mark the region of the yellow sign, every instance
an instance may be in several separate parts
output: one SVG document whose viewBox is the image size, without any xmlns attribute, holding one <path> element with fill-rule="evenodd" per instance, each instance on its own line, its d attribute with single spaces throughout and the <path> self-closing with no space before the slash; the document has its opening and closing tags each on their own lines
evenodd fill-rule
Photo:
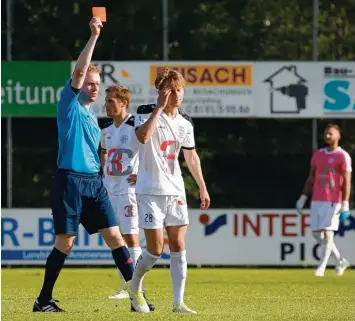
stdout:
<svg viewBox="0 0 355 321">
<path fill-rule="evenodd" d="M 188 86 L 202 87 L 215 86 L 252 86 L 252 65 L 150 65 L 150 83 L 153 87 L 159 69 L 164 68 L 171 68 L 181 73 L 185 79 Z"/>
</svg>

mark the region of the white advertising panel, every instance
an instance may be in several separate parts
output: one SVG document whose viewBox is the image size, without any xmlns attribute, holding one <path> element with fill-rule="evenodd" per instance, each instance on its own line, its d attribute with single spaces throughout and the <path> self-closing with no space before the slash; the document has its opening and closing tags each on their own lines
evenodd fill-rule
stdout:
<svg viewBox="0 0 355 321">
<path fill-rule="evenodd" d="M 1 222 L 1 256 L 2 264 L 17 265 L 27 264 L 32 265 L 43 265 L 54 245 L 55 237 L 52 218 L 50 209 L 2 209 Z M 72 250 L 66 261 L 67 265 L 89 265 L 93 264 L 102 265 L 112 265 L 114 264 L 111 252 L 100 235 L 96 234 L 90 236 L 80 224 L 79 232 Z M 165 245 L 163 253 L 157 264 L 165 264 L 169 262 L 170 257 L 167 245 Z M 141 238 L 141 246 L 145 247 L 144 237 L 142 233 Z"/>
<path fill-rule="evenodd" d="M 308 214 L 300 216 L 293 210 L 273 210 L 214 209 L 203 212 L 199 210 L 189 210 L 190 222 L 186 243 L 188 264 L 205 265 L 249 265 L 266 266 L 270 265 L 285 266 L 313 265 L 317 264 L 319 253 L 319 248 L 311 234 L 310 225 L 310 218 Z M 1 225 L 2 264 L 18 265 L 29 264 L 43 265 L 54 244 L 54 235 L 52 218 L 49 209 L 2 209 Z M 114 265 L 111 252 L 98 234 L 89 236 L 81 226 L 76 243 L 71 253 L 68 257 L 66 264 L 73 265 L 77 264 L 86 265 Z M 354 211 L 349 220 L 341 224 L 335 239 L 336 244 L 341 253 L 345 257 L 354 265 L 355 261 L 355 215 Z M 158 264 L 169 264 L 170 256 L 166 238 L 163 254 Z M 142 237 L 142 246 L 144 249 L 145 243 Z"/>
<path fill-rule="evenodd" d="M 275 63 L 268 63 L 266 62 L 257 64 L 255 70 L 255 87 L 256 95 L 254 96 L 256 108 L 257 117 L 264 118 L 302 118 L 300 117 L 309 118 L 316 117 L 322 114 L 322 108 L 320 102 L 320 85 L 316 87 L 311 85 L 319 81 L 320 66 L 312 63 L 279 62 Z"/>
<path fill-rule="evenodd" d="M 254 67 L 254 106 L 257 118 L 355 118 L 355 62 L 298 62 L 286 61 L 284 62 L 257 62 Z"/>
<path fill-rule="evenodd" d="M 332 62 L 330 63 L 322 63 L 322 73 L 321 75 L 323 79 L 322 84 L 323 97 L 322 102 L 323 112 L 325 117 L 340 118 L 355 118 L 355 62 Z"/>
<path fill-rule="evenodd" d="M 99 117 L 105 117 L 104 103 L 105 90 L 108 86 L 119 84 L 129 87 L 132 93 L 131 113 L 135 113 L 138 106 L 150 103 L 156 103 L 157 91 L 154 86 L 154 82 L 158 69 L 164 67 L 172 68 L 180 72 L 187 81 L 182 109 L 192 117 L 199 118 L 310 118 L 355 118 L 355 62 L 303 62 L 291 61 L 269 62 L 226 61 L 222 62 L 200 61 L 139 62 L 131 61 L 99 61 L 95 62 L 101 70 L 102 84 L 98 98 L 92 107 Z M 71 66 L 72 72 L 76 62 L 72 62 Z"/>
<path fill-rule="evenodd" d="M 159 69 L 165 67 L 172 68 L 180 72 L 184 77 L 187 82 L 182 109 L 192 117 L 218 117 L 222 118 L 235 117 L 251 117 L 255 116 L 253 103 L 253 63 L 249 62 L 206 62 L 202 61 L 196 62 L 182 61 L 176 62 L 172 61 L 166 62 L 125 62 L 95 61 L 100 69 L 102 78 L 102 83 L 98 99 L 92 106 L 93 109 L 99 117 L 105 117 L 104 103 L 105 89 L 109 86 L 118 84 L 129 87 L 132 93 L 131 112 L 135 113 L 138 106 L 143 104 L 156 103 L 157 97 L 157 90 L 155 89 L 154 82 Z M 73 61 L 71 69 L 73 71 L 75 64 Z"/>
<path fill-rule="evenodd" d="M 190 212 L 190 226 L 187 241 L 188 264 L 236 265 L 261 265 L 297 266 L 306 264 L 315 265 L 319 258 L 319 248 L 312 234 L 310 227 L 310 216 L 306 214 L 301 216 L 295 210 L 265 209 L 246 210 L 240 209 L 215 209 L 204 212 L 194 210 Z M 335 238 L 335 242 L 341 252 L 351 263 L 355 265 L 355 217 L 353 212 L 351 218 L 341 225 Z"/>
</svg>

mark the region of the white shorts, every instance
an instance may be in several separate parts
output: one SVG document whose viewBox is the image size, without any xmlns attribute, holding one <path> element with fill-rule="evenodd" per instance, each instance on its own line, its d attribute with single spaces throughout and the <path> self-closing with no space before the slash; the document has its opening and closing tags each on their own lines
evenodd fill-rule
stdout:
<svg viewBox="0 0 355 321">
<path fill-rule="evenodd" d="M 139 227 L 143 229 L 158 229 L 169 226 L 189 225 L 188 211 L 185 197 L 177 196 L 153 195 L 141 194 L 137 194 L 139 221 Z"/>
<path fill-rule="evenodd" d="M 129 194 L 115 195 L 108 193 L 109 197 L 117 219 L 121 233 L 122 234 L 139 234 L 138 219 L 138 214 L 136 196 L 135 194 Z"/>
<path fill-rule="evenodd" d="M 339 227 L 339 219 L 340 215 L 341 203 L 337 203 L 318 201 L 311 201 L 311 227 L 312 231 L 317 231 L 326 230 L 337 231 Z"/>
</svg>

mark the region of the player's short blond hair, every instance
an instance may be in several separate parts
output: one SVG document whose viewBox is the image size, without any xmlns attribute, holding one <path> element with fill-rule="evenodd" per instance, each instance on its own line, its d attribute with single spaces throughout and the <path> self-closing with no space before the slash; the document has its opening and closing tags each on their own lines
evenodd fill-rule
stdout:
<svg viewBox="0 0 355 321">
<path fill-rule="evenodd" d="M 97 66 L 97 65 L 92 64 L 90 65 L 89 66 L 87 70 L 87 72 L 91 72 L 100 74 L 100 71 L 98 67 Z"/>
<path fill-rule="evenodd" d="M 186 86 L 186 82 L 184 78 L 180 73 L 173 69 L 165 68 L 158 70 L 158 74 L 155 80 L 155 87 L 160 90 L 166 89 L 167 88 L 174 89 L 179 88 L 183 88 Z"/>
<path fill-rule="evenodd" d="M 121 101 L 126 101 L 127 103 L 127 107 L 128 107 L 131 101 L 131 93 L 128 87 L 117 85 L 113 85 L 106 88 L 105 92 L 108 93 L 113 93 L 114 97 L 120 100 Z"/>
</svg>

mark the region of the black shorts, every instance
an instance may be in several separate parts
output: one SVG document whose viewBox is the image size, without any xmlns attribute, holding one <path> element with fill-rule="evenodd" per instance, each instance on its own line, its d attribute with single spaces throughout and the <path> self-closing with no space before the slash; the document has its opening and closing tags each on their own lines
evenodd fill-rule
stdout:
<svg viewBox="0 0 355 321">
<path fill-rule="evenodd" d="M 103 184 L 102 180 L 99 173 L 92 174 L 80 173 L 68 170 L 58 169 L 52 182 L 51 191 L 51 204 L 55 234 L 77 234 L 80 222 L 89 234 L 97 233 L 99 229 L 102 229 L 118 225 L 107 191 Z"/>
</svg>

